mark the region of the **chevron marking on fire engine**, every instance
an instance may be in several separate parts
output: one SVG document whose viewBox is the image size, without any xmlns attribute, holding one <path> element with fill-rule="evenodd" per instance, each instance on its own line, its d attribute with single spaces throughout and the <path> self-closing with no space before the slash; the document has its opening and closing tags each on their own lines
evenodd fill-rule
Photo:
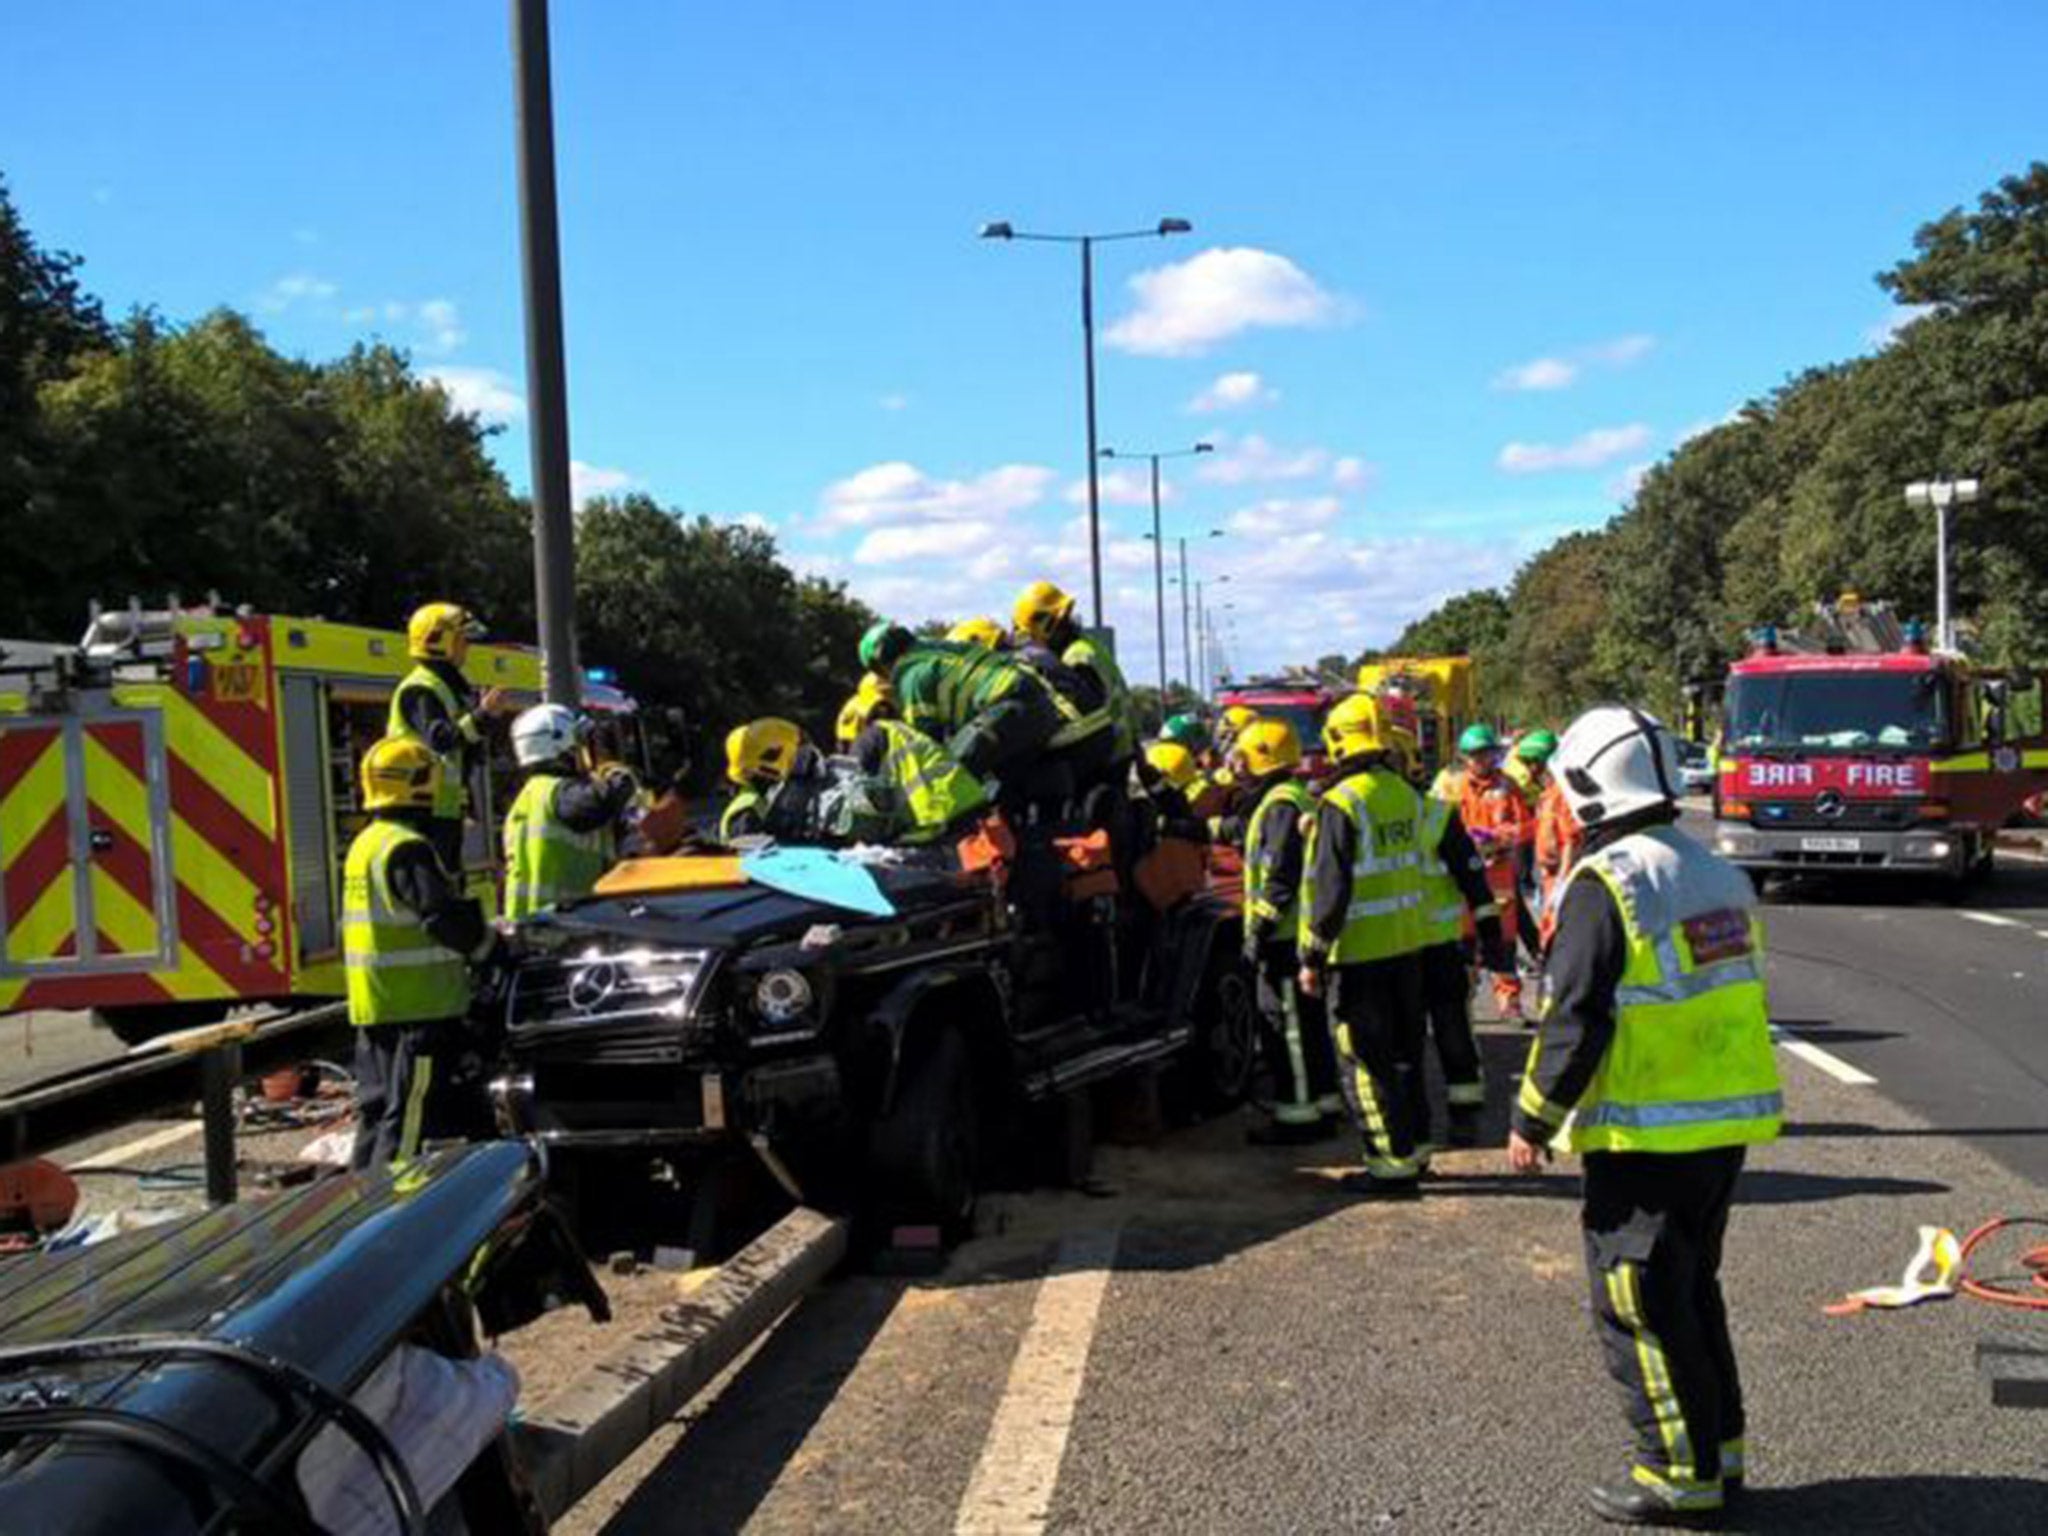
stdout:
<svg viewBox="0 0 2048 1536">
<path fill-rule="evenodd" d="M 181 696 L 168 689 L 163 692 L 168 752 L 185 764 L 267 840 L 276 837 L 272 776 L 222 729 Z"/>
<path fill-rule="evenodd" d="M 12 869 L 53 817 L 62 811 L 65 799 L 60 733 L 50 730 L 41 748 L 15 778 L 11 787 L 0 782 L 0 869 Z M 16 744 L 26 739 L 28 733 L 5 733 L 15 737 Z"/>
</svg>

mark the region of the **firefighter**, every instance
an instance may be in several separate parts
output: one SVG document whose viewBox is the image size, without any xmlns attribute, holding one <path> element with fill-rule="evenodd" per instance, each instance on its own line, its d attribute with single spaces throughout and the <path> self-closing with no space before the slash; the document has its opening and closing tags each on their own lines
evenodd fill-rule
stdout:
<svg viewBox="0 0 2048 1536">
<path fill-rule="evenodd" d="M 885 678 L 873 672 L 864 672 L 855 691 L 842 707 L 836 719 L 835 738 L 837 749 L 842 753 L 850 752 L 854 744 L 881 704 L 893 702 L 893 691 Z"/>
<path fill-rule="evenodd" d="M 1445 1082 L 1449 1145 L 1463 1147 L 1476 1146 L 1487 1094 L 1470 1012 L 1472 982 L 1465 936 L 1469 930 L 1475 935 L 1480 959 L 1496 977 L 1513 972 L 1513 954 L 1504 937 L 1497 901 L 1487 881 L 1484 863 L 1465 829 L 1456 806 L 1437 797 L 1424 797 L 1420 838 L 1423 890 L 1421 959 L 1426 1017 Z"/>
<path fill-rule="evenodd" d="M 1519 736 L 1503 767 L 1504 774 L 1513 781 L 1533 811 L 1551 778 L 1548 765 L 1559 744 L 1556 733 L 1546 728 L 1534 728 Z"/>
<path fill-rule="evenodd" d="M 1584 1156 L 1582 1229 L 1596 1334 L 1626 1401 L 1636 1446 L 1628 1478 L 1592 1491 L 1595 1513 L 1619 1524 L 1711 1519 L 1744 1471 L 1744 1408 L 1719 1275 L 1730 1210 L 1746 1147 L 1778 1136 L 1783 1100 L 1769 1034 L 1762 933 L 1751 885 L 1739 870 L 1677 830 L 1680 767 L 1673 738 L 1658 721 L 1634 709 L 1603 706 L 1580 717 L 1565 733 L 1555 763 L 1573 814 L 1586 830 L 1585 853 L 1566 880 L 1548 966 L 1551 1004 L 1530 1055 L 1508 1142 L 1512 1166 L 1523 1173 L 1538 1169 L 1569 1113 L 1569 1146 Z"/>
<path fill-rule="evenodd" d="M 469 780 L 480 755 L 485 721 L 503 712 L 506 702 L 502 689 L 489 689 L 479 699 L 462 671 L 472 641 L 482 630 L 473 616 L 459 605 L 439 600 L 417 608 L 408 624 L 408 652 L 414 664 L 390 697 L 386 736 L 409 736 L 424 743 L 441 762 L 440 786 L 427 830 L 446 867 L 459 874 L 463 866 L 463 832 Z"/>
<path fill-rule="evenodd" d="M 1091 769 L 1108 755 L 1107 720 L 1088 721 L 1015 655 L 970 644 L 919 639 L 902 626 L 884 622 L 872 625 L 859 642 L 862 666 L 887 678 L 903 720 L 946 746 L 956 761 L 978 778 L 996 780 L 1005 803 L 1057 811 L 1074 792 L 1078 768 Z"/>
<path fill-rule="evenodd" d="M 503 824 L 506 873 L 504 916 L 516 920 L 588 894 L 615 859 L 626 819 L 634 808 L 637 788 L 631 773 L 615 763 L 596 773 L 585 772 L 578 755 L 588 729 L 574 711 L 557 704 L 542 704 L 521 712 L 510 730 L 514 758 L 526 777 Z"/>
<path fill-rule="evenodd" d="M 818 752 L 795 723 L 778 717 L 763 717 L 731 730 L 726 739 L 727 778 L 736 790 L 720 819 L 720 839 L 729 843 L 742 836 L 772 836 L 783 842 L 810 842 L 817 823 L 816 804 L 828 781 Z"/>
<path fill-rule="evenodd" d="M 975 644 L 989 650 L 1006 649 L 1008 637 L 1001 624 L 993 617 L 979 616 L 955 623 L 944 638 L 955 643 Z"/>
<path fill-rule="evenodd" d="M 462 893 L 456 876 L 443 863 L 428 832 L 438 816 L 442 762 L 423 742 L 397 735 L 373 744 L 361 766 L 363 801 L 372 818 L 351 844 L 344 866 L 344 953 L 349 1019 L 356 1028 L 358 1119 L 352 1166 L 363 1169 L 413 1157 L 421 1146 L 438 1064 L 451 1067 L 462 1052 L 472 988 L 471 967 L 489 956 L 498 941 L 479 904 Z"/>
<path fill-rule="evenodd" d="M 1356 693 L 1334 707 L 1324 725 L 1324 744 L 1335 768 L 1308 827 L 1301 915 L 1298 987 L 1306 996 L 1324 998 L 1339 1065 L 1339 1081 L 1364 1139 L 1364 1167 L 1344 1180 L 1348 1189 L 1372 1197 L 1405 1197 L 1417 1194 L 1425 1160 L 1418 1143 L 1428 1112 L 1420 1058 L 1424 1024 L 1421 962 L 1420 796 L 1389 764 L 1387 726 L 1376 698 Z"/>
<path fill-rule="evenodd" d="M 1207 823 L 1197 812 L 1192 797 L 1202 781 L 1195 756 L 1186 746 L 1175 742 L 1157 741 L 1146 748 L 1139 771 L 1140 781 L 1157 812 L 1160 835 L 1201 843 L 1209 840 Z"/>
<path fill-rule="evenodd" d="M 1327 1138 L 1343 1100 L 1337 1095 L 1335 1058 L 1321 998 L 1304 994 L 1299 984 L 1297 946 L 1306 821 L 1314 812 L 1314 795 L 1299 774 L 1303 753 L 1292 724 L 1278 719 L 1253 722 L 1237 735 L 1232 754 L 1242 769 L 1247 799 L 1254 804 L 1245 833 L 1244 890 L 1244 955 L 1255 976 L 1258 1010 L 1275 1089 L 1270 1124 L 1247 1133 L 1254 1143 L 1297 1144 Z"/>
<path fill-rule="evenodd" d="M 1127 766 L 1137 753 L 1138 735 L 1135 713 L 1126 681 L 1108 645 L 1084 632 L 1074 616 L 1075 598 L 1050 581 L 1037 581 L 1026 587 L 1017 599 L 1012 613 L 1016 631 L 1025 644 L 1045 648 L 1064 666 L 1091 680 L 1101 699 L 1098 707 L 1109 715 L 1114 763 Z"/>
<path fill-rule="evenodd" d="M 1481 723 L 1468 728 L 1457 743 L 1462 765 L 1458 777 L 1458 806 L 1461 820 L 1485 863 L 1487 879 L 1499 906 L 1504 933 L 1511 950 L 1516 940 L 1519 867 L 1522 847 L 1533 839 L 1533 816 L 1520 791 L 1502 770 L 1503 750 L 1492 726 Z M 1494 980 L 1495 1003 L 1503 1019 L 1521 1019 L 1521 979 L 1512 969 Z"/>
<path fill-rule="evenodd" d="M 992 804 L 986 786 L 959 763 L 945 747 L 896 717 L 892 702 L 879 697 L 868 713 L 866 723 L 852 745 L 851 757 L 864 780 L 865 801 L 878 809 L 883 823 L 874 830 L 874 840 L 913 845 L 932 844 L 964 830 L 964 823 L 985 813 Z"/>
</svg>

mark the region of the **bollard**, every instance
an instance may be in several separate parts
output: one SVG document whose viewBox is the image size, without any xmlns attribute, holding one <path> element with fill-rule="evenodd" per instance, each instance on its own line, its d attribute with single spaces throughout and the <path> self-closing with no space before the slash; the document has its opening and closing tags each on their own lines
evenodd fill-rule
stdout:
<svg viewBox="0 0 2048 1536">
<path fill-rule="evenodd" d="M 238 1197 L 236 1137 L 233 1091 L 241 1070 L 240 1042 L 229 1040 L 200 1052 L 201 1096 L 206 1192 L 209 1205 L 232 1204 Z"/>
</svg>

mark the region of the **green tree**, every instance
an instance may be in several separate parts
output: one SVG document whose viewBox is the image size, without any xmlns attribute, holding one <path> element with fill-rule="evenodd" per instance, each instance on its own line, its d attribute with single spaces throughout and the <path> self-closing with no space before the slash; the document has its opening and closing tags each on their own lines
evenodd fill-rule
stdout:
<svg viewBox="0 0 2048 1536">
<path fill-rule="evenodd" d="M 1479 589 L 1453 597 L 1426 616 L 1409 624 L 1388 649 L 1388 654 L 1408 657 L 1476 654 L 1499 645 L 1509 624 L 1509 603 L 1497 590 Z"/>
</svg>

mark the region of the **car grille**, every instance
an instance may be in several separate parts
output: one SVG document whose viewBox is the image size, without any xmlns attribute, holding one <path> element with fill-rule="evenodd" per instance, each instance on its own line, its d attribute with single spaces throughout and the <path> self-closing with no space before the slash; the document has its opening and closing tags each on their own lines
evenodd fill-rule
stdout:
<svg viewBox="0 0 2048 1536">
<path fill-rule="evenodd" d="M 1844 801 L 1837 815 L 1821 815 L 1810 801 L 1757 803 L 1753 812 L 1753 824 L 1760 828 L 1777 828 L 1816 831 L 1897 830 L 1917 824 L 1919 801 Z"/>
<path fill-rule="evenodd" d="M 702 950 L 609 949 L 594 945 L 576 953 L 531 962 L 515 973 L 508 1001 L 508 1021 L 514 1037 L 585 1031 L 609 1033 L 619 1029 L 678 1028 L 691 1020 L 702 997 L 710 955 Z"/>
</svg>

